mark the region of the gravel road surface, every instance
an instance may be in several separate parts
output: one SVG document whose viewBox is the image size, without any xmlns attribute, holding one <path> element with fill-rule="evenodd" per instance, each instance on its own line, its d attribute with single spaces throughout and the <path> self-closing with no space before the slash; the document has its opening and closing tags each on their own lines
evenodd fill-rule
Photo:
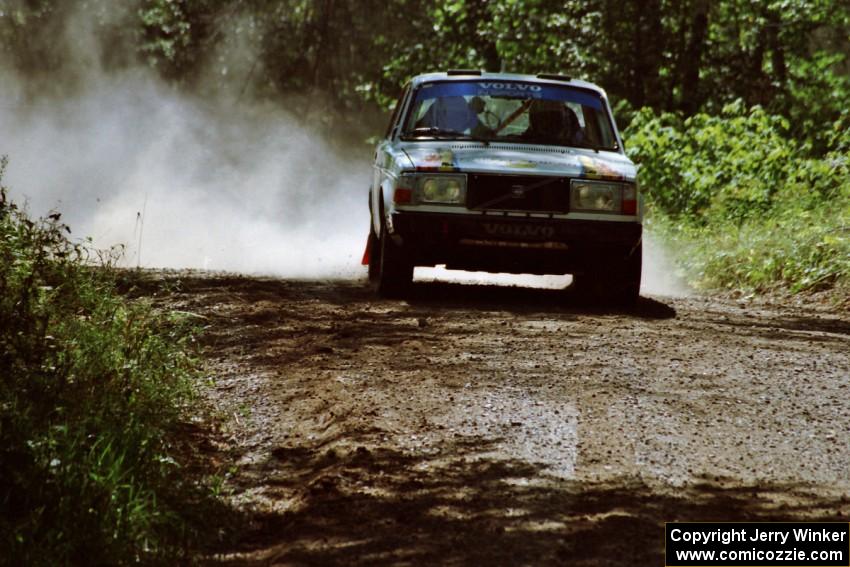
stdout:
<svg viewBox="0 0 850 567">
<path fill-rule="evenodd" d="M 848 521 L 850 506 L 850 315 L 837 309 L 728 299 L 645 297 L 629 312 L 583 305 L 569 291 L 420 282 L 408 301 L 378 300 L 362 281 L 294 281 L 213 275 L 165 277 L 163 303 L 204 317 L 211 400 L 227 420 L 215 446 L 236 508 L 244 514 L 246 530 L 235 545 L 212 562 L 233 565 L 556 565 L 663 565 L 664 521 L 814 519 Z"/>
</svg>

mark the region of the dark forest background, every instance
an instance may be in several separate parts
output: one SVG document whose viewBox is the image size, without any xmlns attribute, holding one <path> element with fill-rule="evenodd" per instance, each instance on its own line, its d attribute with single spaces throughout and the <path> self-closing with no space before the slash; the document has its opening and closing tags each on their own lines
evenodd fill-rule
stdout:
<svg viewBox="0 0 850 567">
<path fill-rule="evenodd" d="M 82 27 L 100 39 L 97 64 L 110 71 L 145 63 L 167 80 L 188 88 L 209 85 L 211 75 L 223 86 L 237 84 L 250 96 L 304 104 L 320 93 L 330 108 L 350 118 L 363 110 L 388 109 L 406 78 L 425 71 L 464 68 L 518 72 L 560 72 L 601 84 L 618 107 L 620 118 L 627 121 L 631 110 L 647 107 L 660 112 L 715 113 L 736 99 L 789 119 L 791 135 L 812 142 L 815 152 L 825 149 L 830 127 L 850 105 L 850 70 L 846 56 L 850 48 L 850 4 L 845 0 L 676 0 L 579 0 L 131 0 L 119 3 L 91 0 L 13 0 L 0 3 L 0 46 L 13 66 L 25 76 L 52 79 L 77 69 L 68 44 L 81 39 L 73 34 Z M 246 65 L 233 68 L 234 60 Z M 67 27 L 72 18 L 78 27 Z"/>
</svg>

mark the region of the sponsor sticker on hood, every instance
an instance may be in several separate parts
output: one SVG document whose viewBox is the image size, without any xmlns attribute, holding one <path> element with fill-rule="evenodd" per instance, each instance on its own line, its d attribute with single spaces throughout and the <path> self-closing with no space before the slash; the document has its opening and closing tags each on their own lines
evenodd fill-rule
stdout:
<svg viewBox="0 0 850 567">
<path fill-rule="evenodd" d="M 420 151 L 409 151 L 408 155 L 413 162 L 417 171 L 457 171 L 458 169 L 453 151 L 448 148 L 439 148 L 434 150 Z"/>
<path fill-rule="evenodd" d="M 625 175 L 613 167 L 605 161 L 588 156 L 580 156 L 579 159 L 583 169 L 582 176 L 590 179 L 611 180 L 625 180 Z"/>
</svg>

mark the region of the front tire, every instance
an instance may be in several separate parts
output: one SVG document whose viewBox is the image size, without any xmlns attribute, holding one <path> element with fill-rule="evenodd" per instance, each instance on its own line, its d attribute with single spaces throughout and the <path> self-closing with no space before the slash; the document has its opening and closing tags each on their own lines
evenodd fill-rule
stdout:
<svg viewBox="0 0 850 567">
<path fill-rule="evenodd" d="M 376 280 L 378 294 L 383 297 L 390 298 L 402 298 L 408 293 L 412 284 L 414 266 L 404 255 L 404 251 L 392 241 L 382 221 L 379 242 L 380 257 Z"/>
<path fill-rule="evenodd" d="M 642 243 L 640 243 L 629 256 L 622 260 L 620 264 L 615 264 L 610 260 L 593 264 L 587 267 L 585 273 L 574 275 L 573 280 L 573 286 L 577 294 L 581 297 L 595 302 L 610 303 L 627 307 L 634 306 L 639 297 L 642 268 Z"/>
</svg>

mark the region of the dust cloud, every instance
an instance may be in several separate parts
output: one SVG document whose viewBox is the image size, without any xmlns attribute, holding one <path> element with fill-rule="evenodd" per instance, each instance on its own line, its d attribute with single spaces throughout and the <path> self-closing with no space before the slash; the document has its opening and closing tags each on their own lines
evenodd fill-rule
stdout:
<svg viewBox="0 0 850 567">
<path fill-rule="evenodd" d="M 673 256 L 658 237 L 649 232 L 644 234 L 643 257 L 643 266 L 641 292 L 645 294 L 674 297 L 686 297 L 694 295 L 694 291 L 687 283 L 685 278 L 676 266 Z"/>
<path fill-rule="evenodd" d="M 90 237 L 95 248 L 124 247 L 123 263 L 129 266 L 221 270 L 295 277 L 349 277 L 363 273 L 359 263 L 368 230 L 367 190 L 370 177 L 369 147 L 340 150 L 341 143 L 332 147 L 301 117 L 288 112 L 285 104 L 262 104 L 243 96 L 251 62 L 257 60 L 255 46 L 237 42 L 224 25 L 225 51 L 211 54 L 196 88 L 176 90 L 138 61 L 134 46 L 109 43 L 111 35 L 99 33 L 92 16 L 98 17 L 100 30 L 126 25 L 135 18 L 134 4 L 97 0 L 61 9 L 62 19 L 43 47 L 62 52 L 62 65 L 48 76 L 24 76 L 15 71 L 10 54 L 0 54 L 0 154 L 10 157 L 4 181 L 14 199 L 27 202 L 31 214 L 41 216 L 52 210 L 60 212 L 76 238 Z"/>
<path fill-rule="evenodd" d="M 369 162 L 341 156 L 282 109 L 254 105 L 246 108 L 181 95 L 142 72 L 98 79 L 92 86 L 62 100 L 24 101 L 9 80 L 0 85 L 0 127 L 5 141 L 0 148 L 11 159 L 5 180 L 15 197 L 25 198 L 33 215 L 56 209 L 77 235 L 91 237 L 96 248 L 125 245 L 124 263 L 134 266 L 210 269 L 304 277 L 350 276 L 362 272 L 358 265 L 368 225 L 366 202 Z"/>
</svg>

